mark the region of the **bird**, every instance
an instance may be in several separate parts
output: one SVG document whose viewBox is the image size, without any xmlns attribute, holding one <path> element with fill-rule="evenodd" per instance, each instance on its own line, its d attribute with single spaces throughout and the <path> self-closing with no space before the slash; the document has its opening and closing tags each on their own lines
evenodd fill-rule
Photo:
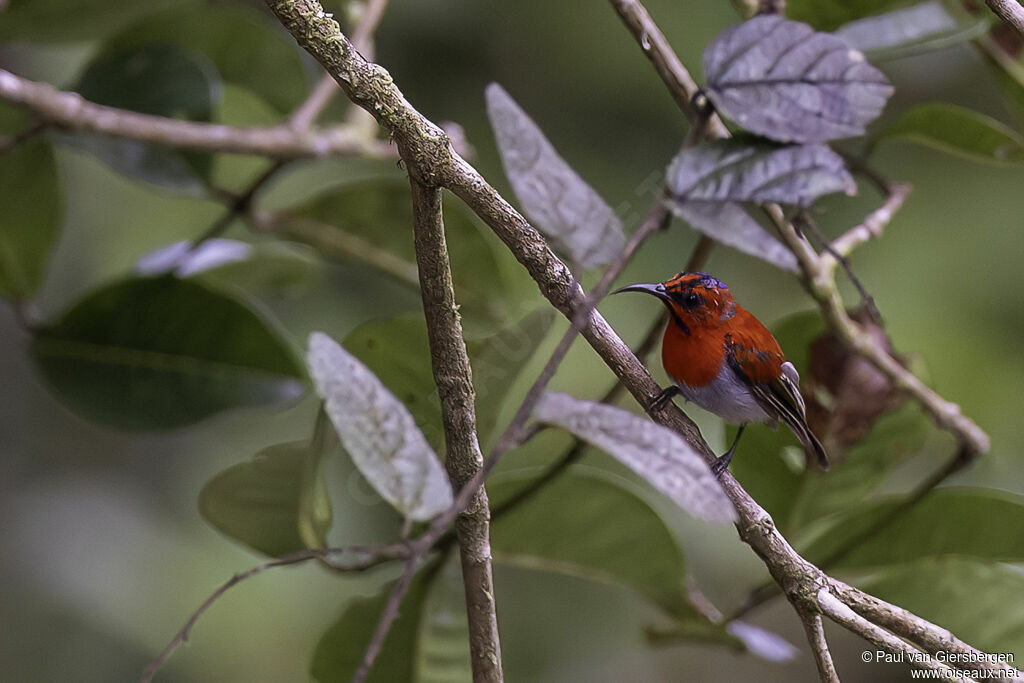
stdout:
<svg viewBox="0 0 1024 683">
<path fill-rule="evenodd" d="M 711 468 L 717 477 L 728 468 L 746 424 L 766 423 L 774 429 L 781 422 L 786 424 L 806 450 L 814 456 L 820 468 L 826 471 L 830 465 L 826 451 L 807 424 L 805 403 L 799 391 L 799 374 L 794 365 L 786 360 L 778 341 L 755 316 L 737 304 L 727 285 L 709 274 L 700 272 L 680 272 L 664 282 L 653 284 L 641 283 L 624 286 L 612 293 L 641 292 L 655 296 L 664 303 L 671 316 L 662 340 L 662 359 L 665 371 L 674 383 L 660 393 L 650 406 L 658 411 L 679 395 L 740 428 L 729 450 L 714 462 Z"/>
</svg>

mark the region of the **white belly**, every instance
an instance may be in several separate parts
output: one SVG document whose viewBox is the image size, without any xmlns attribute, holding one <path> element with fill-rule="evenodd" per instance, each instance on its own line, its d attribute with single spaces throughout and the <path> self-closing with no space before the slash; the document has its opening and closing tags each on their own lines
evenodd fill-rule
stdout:
<svg viewBox="0 0 1024 683">
<path fill-rule="evenodd" d="M 726 363 L 722 367 L 715 379 L 704 387 L 695 388 L 683 383 L 678 383 L 681 394 L 689 401 L 720 417 L 727 422 L 735 424 L 750 423 L 761 423 L 771 421 L 770 417 L 761 407 L 750 390 Z"/>
</svg>

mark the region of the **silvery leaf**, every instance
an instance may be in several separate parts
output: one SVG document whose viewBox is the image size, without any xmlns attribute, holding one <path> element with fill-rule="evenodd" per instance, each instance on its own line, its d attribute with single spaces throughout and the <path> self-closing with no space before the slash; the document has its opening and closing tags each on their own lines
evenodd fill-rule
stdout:
<svg viewBox="0 0 1024 683">
<path fill-rule="evenodd" d="M 506 175 L 526 215 L 557 247 L 583 268 L 590 268 L 608 263 L 620 252 L 625 242 L 621 222 L 610 207 L 560 156 L 539 128 L 500 85 L 493 83 L 486 88 L 485 94 L 488 114 L 495 136 Z"/>
<path fill-rule="evenodd" d="M 439 460 L 406 408 L 371 371 L 326 334 L 315 331 L 309 338 L 307 362 L 317 393 L 325 401 L 325 409 L 345 449 L 351 456 L 355 465 L 382 497 L 408 518 L 419 521 L 429 520 L 449 507 L 454 502 L 451 486 Z"/>
<path fill-rule="evenodd" d="M 810 26 L 774 15 L 761 15 L 725 29 L 705 49 L 703 60 L 707 94 L 718 111 L 751 132 L 784 142 L 818 142 L 862 135 L 866 125 L 878 117 L 893 89 L 883 74 L 865 61 L 864 56 L 841 39 L 829 34 L 814 31 Z"/>
<path fill-rule="evenodd" d="M 539 401 L 533 414 L 538 421 L 563 428 L 587 442 L 606 451 L 691 514 L 711 522 L 726 523 L 736 521 L 736 512 L 717 479 L 701 456 L 678 434 L 645 418 L 613 406 L 577 399 L 562 393 L 548 392 Z"/>
</svg>

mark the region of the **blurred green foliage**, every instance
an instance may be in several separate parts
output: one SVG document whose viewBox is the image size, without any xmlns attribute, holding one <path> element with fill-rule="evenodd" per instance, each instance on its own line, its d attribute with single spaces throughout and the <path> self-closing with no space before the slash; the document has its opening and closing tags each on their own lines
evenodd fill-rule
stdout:
<svg viewBox="0 0 1024 683">
<path fill-rule="evenodd" d="M 255 160 L 212 156 L 197 162 L 198 155 L 99 139 L 101 165 L 72 134 L 45 134 L 0 155 L 0 293 L 15 305 L 0 308 L 0 510 L 0 576 L 12 597 L 0 604 L 0 667 L 15 680 L 114 680 L 139 672 L 216 583 L 257 560 L 202 525 L 195 503 L 214 528 L 260 552 L 275 554 L 312 545 L 391 540 L 399 522 L 344 460 L 308 446 L 318 406 L 309 399 L 281 412 L 222 410 L 295 398 L 303 373 L 293 354 L 315 328 L 344 339 L 408 406 L 436 446 L 441 440 L 418 294 L 409 282 L 349 258 L 283 256 L 285 277 L 259 255 L 185 279 L 131 277 L 139 257 L 160 246 L 201 236 L 223 209 L 207 187 L 242 189 L 265 170 Z M 915 193 L 881 239 L 858 250 L 852 264 L 877 300 L 896 348 L 923 358 L 932 385 L 993 435 L 993 452 L 842 561 L 839 575 L 938 622 L 981 647 L 1024 654 L 1019 531 L 1024 483 L 1018 389 L 1024 376 L 1024 304 L 1020 299 L 1021 203 L 1020 57 L 1010 51 L 1001 65 L 984 39 L 882 64 L 898 93 L 870 134 L 873 164 L 890 177 L 915 183 Z M 689 581 L 729 612 L 765 574 L 757 559 L 730 565 L 737 542 L 733 532 L 694 525 L 610 459 L 588 451 L 585 470 L 571 471 L 494 524 L 498 606 L 510 680 L 676 680 L 684 669 L 696 680 L 810 681 L 814 667 L 806 657 L 782 666 L 707 645 L 651 649 L 641 638 L 642 626 L 675 617 L 691 639 L 736 643 L 692 609 Z M 494 4 L 440 0 L 391 6 L 378 33 L 377 55 L 413 104 L 429 118 L 463 124 L 484 177 L 507 192 L 483 109 L 483 88 L 491 80 L 504 84 L 574 168 L 635 228 L 687 125 L 611 9 L 583 2 Z M 258 3 L 11 1 L 0 15 L 0 67 L 127 108 L 242 125 L 271 124 L 301 101 L 316 71 Z M 247 583 L 219 602 L 193 633 L 193 646 L 160 671 L 161 680 L 302 680 L 351 670 L 370 636 L 393 570 L 342 579 L 308 566 Z M 828 475 L 802 470 L 789 433 L 749 429 L 734 462 L 737 477 L 813 557 L 827 554 L 890 508 L 954 450 L 913 405 L 884 416 Z M 508 418 L 550 348 L 548 312 L 531 314 L 543 301 L 511 255 L 454 201 L 445 202 L 455 275 L 476 366 L 483 441 Z M 412 263 L 405 172 L 389 160 L 292 163 L 258 201 L 354 234 Z M 420 574 L 374 675 L 380 680 L 464 680 L 457 571 L 437 565 Z M 779 320 L 809 306 L 794 278 L 736 252 L 718 249 L 707 266 L 763 321 Z M 695 75 L 704 45 L 737 17 L 726 2 L 678 3 L 650 0 L 647 7 Z M 622 280 L 658 280 L 680 269 L 697 237 L 680 223 L 645 246 Z M 499 504 L 563 452 L 564 439 L 540 438 L 506 458 L 491 493 Z M 565 362 L 554 385 L 581 397 L 598 397 L 615 379 L 582 343 Z M 852 2 L 788 3 L 790 15 L 824 30 L 900 3 Z M 819 222 L 833 235 L 858 222 L 878 201 L 866 185 L 858 198 L 826 197 Z M 835 651 L 845 680 L 904 680 L 905 668 L 858 664 L 861 642 L 841 640 Z M 807 345 L 822 327 L 816 316 L 804 314 L 778 326 L 780 342 L 807 378 Z M 658 310 L 612 299 L 600 307 L 625 340 L 633 343 Z M 804 638 L 791 614 L 778 609 L 757 620 L 798 644 Z M 17 134 L 32 123 L 0 105 L 0 133 Z M 123 433 L 84 422 L 64 406 L 101 424 L 168 429 L 161 433 Z M 232 224 L 230 235 L 274 253 L 275 243 Z M 718 420 L 693 411 L 713 446 L 724 442 Z"/>
</svg>

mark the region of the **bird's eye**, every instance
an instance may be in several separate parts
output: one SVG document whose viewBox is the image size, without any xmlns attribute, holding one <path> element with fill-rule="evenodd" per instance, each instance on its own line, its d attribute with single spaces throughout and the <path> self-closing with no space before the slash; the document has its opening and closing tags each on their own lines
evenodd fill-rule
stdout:
<svg viewBox="0 0 1024 683">
<path fill-rule="evenodd" d="M 684 299 L 684 305 L 688 308 L 694 308 L 698 306 L 702 302 L 702 298 L 698 294 L 694 293 L 689 293 Z"/>
</svg>

